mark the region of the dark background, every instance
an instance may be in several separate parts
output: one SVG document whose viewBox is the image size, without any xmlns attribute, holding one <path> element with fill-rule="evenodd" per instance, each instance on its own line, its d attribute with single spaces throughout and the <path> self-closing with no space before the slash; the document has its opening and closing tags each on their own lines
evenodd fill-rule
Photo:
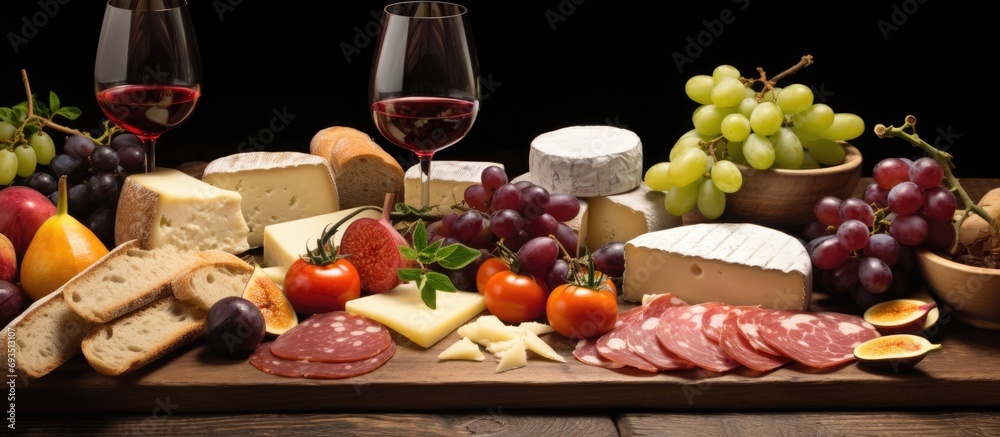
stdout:
<svg viewBox="0 0 1000 437">
<path fill-rule="evenodd" d="M 539 134 L 571 125 L 610 124 L 636 131 L 644 143 L 645 167 L 664 160 L 675 139 L 692 127 L 690 117 L 696 105 L 683 94 L 684 82 L 694 74 L 709 74 L 720 63 L 732 64 L 749 76 L 757 66 L 775 75 L 809 53 L 817 63 L 782 83 L 800 82 L 812 86 L 835 111 L 856 113 L 866 121 L 866 134 L 852 142 L 862 150 L 865 175 L 879 159 L 889 156 L 918 157 L 921 153 L 900 139 L 876 139 L 871 129 L 877 123 L 900 125 L 906 113 L 919 116 L 918 131 L 924 139 L 956 155 L 958 177 L 996 177 L 996 126 L 997 74 L 989 59 L 996 50 L 996 3 L 926 0 L 854 2 L 802 1 L 786 4 L 756 0 L 645 3 L 603 0 L 542 0 L 519 4 L 497 1 L 458 1 L 469 6 L 480 62 L 484 98 L 478 119 L 467 139 L 439 153 L 435 159 L 486 160 L 504 162 L 512 176 L 526 171 L 529 143 Z M 159 140 L 158 164 L 168 166 L 191 160 L 206 160 L 248 149 L 252 137 L 267 150 L 307 150 L 310 138 L 323 127 L 338 125 L 364 130 L 406 166 L 416 161 L 378 135 L 367 112 L 367 87 L 377 15 L 385 1 L 345 2 L 190 0 L 204 65 L 203 98 L 188 121 Z M 5 43 L 0 44 L 0 106 L 10 106 L 24 99 L 19 70 L 27 69 L 34 91 L 43 97 L 54 89 L 65 105 L 81 107 L 85 115 L 68 125 L 84 130 L 97 129 L 103 117 L 93 95 L 94 58 L 105 2 L 90 0 L 19 0 L 6 2 L 0 21 Z M 31 36 L 14 48 L 12 35 Z"/>
</svg>

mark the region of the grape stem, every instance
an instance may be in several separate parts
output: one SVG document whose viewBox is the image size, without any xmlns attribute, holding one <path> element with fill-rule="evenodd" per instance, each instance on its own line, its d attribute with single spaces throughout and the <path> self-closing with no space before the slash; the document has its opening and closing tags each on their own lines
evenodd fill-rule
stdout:
<svg viewBox="0 0 1000 437">
<path fill-rule="evenodd" d="M 812 55 L 807 54 L 807 55 L 802 56 L 798 62 L 770 79 L 767 78 L 767 74 L 761 66 L 756 69 L 760 76 L 756 81 L 763 83 L 763 87 L 757 94 L 757 100 L 762 101 L 765 93 L 774 89 L 778 81 L 786 77 L 796 73 L 800 70 L 813 64 L 814 63 Z M 752 79 L 751 84 L 755 81 Z"/>
<path fill-rule="evenodd" d="M 881 139 L 892 137 L 896 137 L 906 140 L 914 146 L 923 150 L 940 164 L 944 173 L 946 187 L 955 194 L 962 207 L 965 211 L 954 224 L 957 236 L 963 221 L 973 214 L 978 215 L 993 227 L 993 236 L 1000 235 L 1000 221 L 996 220 L 984 209 L 972 200 L 952 171 L 955 166 L 952 160 L 952 155 L 936 148 L 920 138 L 916 131 L 916 117 L 912 115 L 907 115 L 904 120 L 904 124 L 900 127 L 877 124 L 874 128 L 875 135 Z M 951 251 L 954 253 L 958 245 L 956 240 Z"/>
<path fill-rule="evenodd" d="M 32 119 L 37 120 L 46 126 L 53 129 L 64 133 L 68 135 L 85 135 L 81 131 L 61 125 L 51 120 L 34 114 L 34 100 L 32 96 L 30 84 L 26 70 L 22 68 L 21 72 L 27 98 L 27 110 L 26 123 Z"/>
</svg>

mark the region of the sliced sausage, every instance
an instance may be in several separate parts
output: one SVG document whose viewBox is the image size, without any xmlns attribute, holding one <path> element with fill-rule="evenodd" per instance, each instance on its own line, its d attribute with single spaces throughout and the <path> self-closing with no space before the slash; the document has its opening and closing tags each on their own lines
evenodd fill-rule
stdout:
<svg viewBox="0 0 1000 437">
<path fill-rule="evenodd" d="M 301 360 L 291 360 L 278 357 L 272 353 L 273 342 L 267 342 L 260 345 L 250 357 L 249 361 L 255 368 L 269 374 L 287 377 L 302 377 L 310 379 L 341 379 L 359 376 L 374 371 L 390 360 L 394 354 L 396 347 L 392 342 L 388 348 L 374 356 L 357 361 L 349 362 L 317 362 Z"/>
<path fill-rule="evenodd" d="M 737 322 L 738 313 L 730 313 L 722 324 L 720 343 L 724 352 L 738 362 L 747 367 L 760 372 L 766 372 L 779 367 L 791 361 L 789 358 L 765 353 L 753 347 L 744 335 Z"/>
<path fill-rule="evenodd" d="M 393 344 L 391 335 L 383 325 L 366 317 L 342 311 L 334 311 L 326 313 L 315 314 L 276 338 L 271 347 L 271 353 L 280 358 L 296 361 L 345 362 L 355 362 L 379 355 Z"/>
<path fill-rule="evenodd" d="M 869 323 L 857 316 L 834 312 L 816 312 L 783 310 L 774 312 L 771 316 L 758 321 L 761 339 L 784 355 L 798 362 L 814 368 L 826 368 L 846 363 L 855 359 L 853 349 L 863 342 L 880 336 L 877 330 Z"/>
<path fill-rule="evenodd" d="M 739 366 L 738 362 L 729 357 L 722 349 L 720 345 L 705 336 L 702 326 L 702 318 L 705 312 L 711 305 L 696 304 L 696 305 L 666 308 L 660 318 L 656 328 L 656 336 L 666 349 L 701 368 L 717 372 L 724 372 Z"/>
</svg>

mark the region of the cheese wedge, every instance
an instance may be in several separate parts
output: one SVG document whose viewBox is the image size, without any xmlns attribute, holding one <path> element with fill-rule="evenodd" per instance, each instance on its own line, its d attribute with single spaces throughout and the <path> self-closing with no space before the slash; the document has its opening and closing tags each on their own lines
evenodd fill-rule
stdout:
<svg viewBox="0 0 1000 437">
<path fill-rule="evenodd" d="M 525 344 L 522 340 L 512 345 L 510 348 L 503 352 L 502 357 L 495 371 L 497 373 L 503 372 L 526 366 L 527 364 L 527 356 Z"/>
<path fill-rule="evenodd" d="M 317 246 L 317 241 L 322 235 L 326 226 L 334 224 L 348 216 L 355 214 L 352 219 L 341 225 L 340 229 L 334 236 L 334 243 L 339 245 L 343 232 L 352 221 L 362 217 L 379 219 L 382 214 L 378 211 L 363 206 L 316 216 L 270 225 L 264 228 L 263 247 L 263 267 L 290 267 L 301 255 L 306 253 L 307 247 L 314 250 Z"/>
<path fill-rule="evenodd" d="M 637 187 L 624 193 L 606 196 L 590 197 L 585 199 L 588 206 L 587 227 L 588 225 L 586 244 L 590 251 L 594 252 L 609 242 L 624 242 L 646 233 L 676 227 L 682 224 L 681 217 L 671 215 L 664 206 L 665 193 L 651 190 L 643 183 Z"/>
<path fill-rule="evenodd" d="M 540 134 L 530 143 L 529 160 L 529 170 L 536 183 L 555 193 L 569 193 L 579 197 L 605 196 L 630 191 L 642 183 L 643 153 L 640 138 L 634 133 L 628 130 L 611 126 L 572 126 Z"/>
<path fill-rule="evenodd" d="M 400 285 L 385 293 L 371 295 L 348 301 L 345 306 L 346 311 L 373 319 L 394 330 L 425 349 L 431 347 L 458 327 L 486 309 L 485 302 L 482 295 L 474 292 L 461 291 L 453 292 L 437 292 L 435 309 L 428 308 L 422 301 L 420 292 L 411 281 Z"/>
<path fill-rule="evenodd" d="M 298 152 L 247 152 L 230 155 L 214 160 L 206 166 L 202 180 L 217 187 L 238 192 L 242 198 L 241 208 L 249 229 L 248 244 L 252 247 L 262 246 L 264 228 L 269 225 L 334 212 L 340 210 L 337 189 L 332 168 L 329 161 L 319 156 Z"/>
<path fill-rule="evenodd" d="M 481 184 L 483 170 L 490 166 L 504 167 L 502 163 L 470 161 L 456 161 L 443 160 L 433 161 L 431 175 L 429 205 L 434 206 L 440 206 L 439 210 L 445 213 L 453 210 L 452 206 L 463 203 L 465 190 L 470 186 L 476 184 Z M 417 163 L 406 170 L 404 181 L 404 203 L 416 207 L 421 205 L 421 167 Z"/>
<path fill-rule="evenodd" d="M 486 358 L 485 357 L 479 346 L 468 338 L 463 338 L 455 343 L 454 343 L 438 355 L 438 360 L 459 360 L 482 361 Z"/>
<path fill-rule="evenodd" d="M 172 245 L 183 251 L 198 251 L 214 249 L 236 254 L 244 252 L 249 249 L 247 238 L 249 231 L 241 209 L 241 196 L 237 192 L 218 188 L 177 170 L 164 168 L 148 173 L 130 175 L 125 179 L 120 194 L 115 223 L 115 240 L 117 246 L 135 238 L 144 249 L 152 249 L 166 245 Z"/>
<path fill-rule="evenodd" d="M 773 229 L 751 224 L 719 223 L 705 223 L 685 226 L 644 234 L 627 241 L 625 248 L 625 271 L 623 279 L 623 299 L 633 302 L 641 301 L 644 295 L 670 292 L 687 303 L 721 302 L 736 305 L 759 305 L 774 309 L 807 310 L 810 304 L 812 288 L 812 264 L 803 244 L 792 236 Z"/>
</svg>

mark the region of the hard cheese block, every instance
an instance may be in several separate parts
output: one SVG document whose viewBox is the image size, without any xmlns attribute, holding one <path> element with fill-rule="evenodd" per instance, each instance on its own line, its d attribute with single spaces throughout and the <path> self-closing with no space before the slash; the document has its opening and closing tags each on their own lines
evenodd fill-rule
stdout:
<svg viewBox="0 0 1000 437">
<path fill-rule="evenodd" d="M 643 154 L 641 141 L 636 134 L 628 130 L 611 126 L 571 126 L 539 135 L 531 142 L 529 154 L 529 170 L 536 183 L 555 193 L 569 193 L 579 197 L 603 196 L 627 192 L 637 187 L 642 181 Z"/>
<path fill-rule="evenodd" d="M 463 203 L 465 190 L 471 185 L 481 183 L 481 175 L 484 169 L 494 165 L 504 169 L 503 164 L 491 162 L 441 160 L 432 162 L 430 186 L 429 206 L 441 206 L 440 210 L 444 212 L 450 211 L 452 206 Z M 406 170 L 404 182 L 404 202 L 409 205 L 417 207 L 421 206 L 421 167 L 417 163 Z"/>
<path fill-rule="evenodd" d="M 217 187 L 238 192 L 242 197 L 241 205 L 245 220 L 250 229 L 248 244 L 252 247 L 262 246 L 264 229 L 268 225 L 334 212 L 340 209 L 336 184 L 332 168 L 327 160 L 319 156 L 298 152 L 248 152 L 230 155 L 210 162 L 204 172 L 202 180 Z"/>
<path fill-rule="evenodd" d="M 437 292 L 435 309 L 428 308 L 423 302 L 419 291 L 412 282 L 407 282 L 385 293 L 371 295 L 348 301 L 346 305 L 346 311 L 368 317 L 385 325 L 424 348 L 429 348 L 460 326 L 486 309 L 485 302 L 482 295 L 474 292 L 459 291 L 455 292 Z"/>
<path fill-rule="evenodd" d="M 136 238 L 144 249 L 150 249 L 169 244 L 181 250 L 203 250 L 216 249 L 231 253 L 241 253 L 249 249 L 247 238 L 249 231 L 242 212 L 240 193 L 219 188 L 174 169 L 159 169 L 153 172 L 129 175 L 123 183 L 117 209 L 115 227 L 115 240 L 118 245 Z"/>
<path fill-rule="evenodd" d="M 644 234 L 627 241 L 625 249 L 625 271 L 623 279 L 623 298 L 636 303 L 646 294 L 672 293 L 689 304 L 708 302 L 721 302 L 736 305 L 759 305 L 774 309 L 807 310 L 810 303 L 812 287 L 812 268 L 810 259 L 802 243 L 789 235 L 766 227 L 750 224 L 719 223 L 690 225 Z"/>
<path fill-rule="evenodd" d="M 645 233 L 676 227 L 682 224 L 681 217 L 671 215 L 664 206 L 665 193 L 651 190 L 642 182 L 638 187 L 621 194 L 585 198 L 588 208 L 586 243 L 591 252 L 595 251 L 610 242 L 624 242 Z"/>
<path fill-rule="evenodd" d="M 334 236 L 334 243 L 339 245 L 343 232 L 352 221 L 365 217 L 377 219 L 381 218 L 381 212 L 363 206 L 325 214 L 276 224 L 265 227 L 263 238 L 263 266 L 268 267 L 282 267 L 286 269 L 292 265 L 301 255 L 306 253 L 307 247 L 314 250 L 317 246 L 317 241 L 322 235 L 327 225 L 332 225 L 353 214 L 351 219 L 340 225 L 339 230 Z"/>
</svg>

